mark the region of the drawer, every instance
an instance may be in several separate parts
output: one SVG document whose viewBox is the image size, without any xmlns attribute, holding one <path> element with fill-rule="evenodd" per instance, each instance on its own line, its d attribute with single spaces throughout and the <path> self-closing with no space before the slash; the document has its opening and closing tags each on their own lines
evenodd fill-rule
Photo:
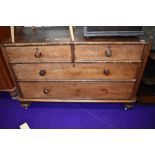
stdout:
<svg viewBox="0 0 155 155">
<path fill-rule="evenodd" d="M 135 83 L 133 82 L 19 82 L 19 86 L 21 90 L 23 96 L 22 97 L 26 99 L 32 98 L 33 99 L 46 99 L 44 98 L 51 99 L 129 99 L 131 98 Z"/>
<path fill-rule="evenodd" d="M 100 80 L 98 79 L 105 80 L 129 80 L 136 79 L 138 71 L 140 67 L 140 63 L 76 63 L 74 67 L 72 63 L 44 63 L 42 64 L 12 64 L 17 80 L 68 80 Z"/>
<path fill-rule="evenodd" d="M 76 45 L 75 48 L 75 60 L 76 62 L 83 61 L 136 61 L 141 60 L 144 47 L 144 45 Z"/>
<path fill-rule="evenodd" d="M 10 62 L 22 62 L 20 63 L 29 62 L 63 62 L 71 62 L 71 49 L 69 45 L 63 45 L 59 46 L 39 46 L 21 47 L 6 47 L 7 54 L 9 58 Z"/>
</svg>

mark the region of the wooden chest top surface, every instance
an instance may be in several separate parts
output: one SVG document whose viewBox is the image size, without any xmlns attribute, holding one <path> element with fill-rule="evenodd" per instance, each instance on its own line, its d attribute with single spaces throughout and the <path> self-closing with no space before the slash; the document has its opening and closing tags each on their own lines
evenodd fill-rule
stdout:
<svg viewBox="0 0 155 155">
<path fill-rule="evenodd" d="M 145 40 L 138 37 L 110 37 L 94 38 L 86 39 L 84 38 L 83 29 L 82 27 L 77 27 L 75 30 L 75 40 L 73 43 L 71 40 L 69 32 L 68 27 L 60 27 L 56 28 L 48 27 L 41 27 L 37 28 L 34 30 L 33 31 L 31 27 L 15 27 L 15 43 L 12 43 L 10 38 L 9 37 L 4 40 L 0 43 L 4 46 L 17 46 L 36 45 L 45 45 L 60 44 L 58 45 L 65 44 L 145 44 L 146 42 Z"/>
</svg>

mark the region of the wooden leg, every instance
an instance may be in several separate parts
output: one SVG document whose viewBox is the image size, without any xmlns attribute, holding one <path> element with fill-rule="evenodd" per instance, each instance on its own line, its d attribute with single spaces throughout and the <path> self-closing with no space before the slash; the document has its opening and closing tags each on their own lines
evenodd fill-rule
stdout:
<svg viewBox="0 0 155 155">
<path fill-rule="evenodd" d="M 28 109 L 28 108 L 31 104 L 31 102 L 25 101 L 20 101 L 21 105 L 21 107 L 25 108 L 23 109 Z"/>
<path fill-rule="evenodd" d="M 124 106 L 125 110 L 129 110 L 134 108 L 134 104 L 132 103 L 128 104 L 124 104 Z"/>
<path fill-rule="evenodd" d="M 10 92 L 10 94 L 12 98 L 13 99 L 17 99 L 18 97 L 18 92 L 16 88 L 14 91 Z"/>
</svg>

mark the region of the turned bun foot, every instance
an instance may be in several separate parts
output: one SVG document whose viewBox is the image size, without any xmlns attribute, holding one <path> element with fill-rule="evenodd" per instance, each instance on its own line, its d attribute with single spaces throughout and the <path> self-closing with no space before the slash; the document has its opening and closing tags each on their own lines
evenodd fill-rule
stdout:
<svg viewBox="0 0 155 155">
<path fill-rule="evenodd" d="M 15 90 L 10 92 L 10 94 L 12 98 L 13 99 L 17 99 L 18 97 L 18 92 L 16 88 Z"/>
<path fill-rule="evenodd" d="M 31 104 L 31 102 L 25 101 L 20 101 L 21 107 L 25 108 L 23 109 L 28 109 Z"/>
<path fill-rule="evenodd" d="M 125 110 L 129 110 L 134 108 L 134 104 L 124 104 L 124 108 Z"/>
</svg>

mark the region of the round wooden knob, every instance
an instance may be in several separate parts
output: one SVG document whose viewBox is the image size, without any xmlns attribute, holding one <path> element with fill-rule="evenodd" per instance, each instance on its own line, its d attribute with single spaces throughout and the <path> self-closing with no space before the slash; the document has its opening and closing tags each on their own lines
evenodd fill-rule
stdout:
<svg viewBox="0 0 155 155">
<path fill-rule="evenodd" d="M 105 76 L 110 75 L 110 69 L 104 69 L 103 73 L 105 74 L 103 75 L 107 75 Z"/>
<path fill-rule="evenodd" d="M 37 47 L 34 57 L 35 55 L 36 58 L 40 58 L 41 56 L 41 51 L 40 53 Z"/>
<path fill-rule="evenodd" d="M 40 76 L 45 76 L 46 74 L 46 70 L 42 69 L 41 69 L 39 73 Z"/>
<path fill-rule="evenodd" d="M 45 94 L 49 94 L 49 90 L 47 89 L 43 89 L 43 93 Z"/>
<path fill-rule="evenodd" d="M 111 49 L 107 49 L 105 52 L 105 54 L 107 57 L 111 57 L 112 56 L 112 52 Z"/>
</svg>

